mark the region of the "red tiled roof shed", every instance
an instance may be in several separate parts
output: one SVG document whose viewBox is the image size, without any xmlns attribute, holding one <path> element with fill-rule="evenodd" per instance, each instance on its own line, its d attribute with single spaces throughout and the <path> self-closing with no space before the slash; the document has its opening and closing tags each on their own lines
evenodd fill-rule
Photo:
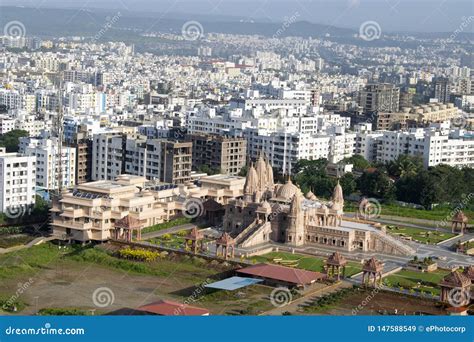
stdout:
<svg viewBox="0 0 474 342">
<path fill-rule="evenodd" d="M 307 285 L 311 284 L 318 280 L 322 279 L 326 277 L 326 275 L 322 273 L 298 269 L 277 265 L 270 264 L 266 264 L 262 263 L 237 270 L 237 273 L 274 280 L 280 281 L 291 284 L 300 286 Z"/>
<path fill-rule="evenodd" d="M 138 307 L 136 311 L 142 311 L 153 314 L 165 316 L 202 316 L 209 315 L 209 311 L 206 309 L 192 306 L 176 302 L 165 300 L 162 300 Z"/>
</svg>

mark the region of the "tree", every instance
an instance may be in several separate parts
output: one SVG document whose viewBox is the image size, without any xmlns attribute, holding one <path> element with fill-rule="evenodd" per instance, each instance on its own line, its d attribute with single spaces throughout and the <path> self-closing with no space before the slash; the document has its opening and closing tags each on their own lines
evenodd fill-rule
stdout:
<svg viewBox="0 0 474 342">
<path fill-rule="evenodd" d="M 371 166 L 370 162 L 366 160 L 363 156 L 359 155 L 354 155 L 350 157 L 343 159 L 341 163 L 350 164 L 352 164 L 355 170 L 359 170 L 362 171 L 370 167 L 372 167 Z"/>
<path fill-rule="evenodd" d="M 353 193 L 357 190 L 357 184 L 355 176 L 351 173 L 346 173 L 341 177 L 340 182 L 341 186 L 343 189 L 345 195 L 349 195 Z"/>
<path fill-rule="evenodd" d="M 247 176 L 248 168 L 248 166 L 246 165 L 242 167 L 238 174 L 238 176 L 245 177 Z"/>
<path fill-rule="evenodd" d="M 310 160 L 302 159 L 298 160 L 293 170 L 293 174 L 305 173 L 306 175 L 310 175 L 325 176 L 326 174 L 326 168 L 328 163 L 327 159 L 326 159 L 320 158 L 322 159 L 314 160 Z"/>
<path fill-rule="evenodd" d="M 387 164 L 387 170 L 390 176 L 400 178 L 408 176 L 412 176 L 415 175 L 423 169 L 423 160 L 419 157 L 415 157 L 407 155 L 401 155 L 394 161 L 392 161 Z"/>
<path fill-rule="evenodd" d="M 20 137 L 28 137 L 29 135 L 30 134 L 26 131 L 22 130 L 13 130 L 11 131 L 6 133 L 2 135 L 0 135 L 0 146 L 5 147 L 7 152 L 18 152 L 19 146 L 19 141 Z"/>
<path fill-rule="evenodd" d="M 439 203 L 441 199 L 442 195 L 442 190 L 440 184 L 426 172 L 421 172 L 416 178 L 416 186 L 414 190 L 417 193 L 419 193 L 419 198 L 418 203 L 427 209 L 431 209 L 433 204 Z"/>
<path fill-rule="evenodd" d="M 220 169 L 211 167 L 207 165 L 201 165 L 198 169 L 199 172 L 205 173 L 209 175 L 213 175 L 221 173 L 221 171 Z"/>
<path fill-rule="evenodd" d="M 365 171 L 362 175 L 358 180 L 358 187 L 361 193 L 366 196 L 373 197 L 381 198 L 387 200 L 393 199 L 395 195 L 395 191 L 392 180 L 388 176 L 385 172 L 381 172 L 379 169 L 374 172 Z"/>
<path fill-rule="evenodd" d="M 303 192 L 307 192 L 311 189 L 317 196 L 326 197 L 326 198 L 330 197 L 336 184 L 335 179 L 327 177 L 326 168 L 328 161 L 325 159 L 320 159 L 318 160 L 299 160 L 296 164 L 293 170 L 295 174 L 294 179 L 296 183 L 300 186 Z"/>
</svg>

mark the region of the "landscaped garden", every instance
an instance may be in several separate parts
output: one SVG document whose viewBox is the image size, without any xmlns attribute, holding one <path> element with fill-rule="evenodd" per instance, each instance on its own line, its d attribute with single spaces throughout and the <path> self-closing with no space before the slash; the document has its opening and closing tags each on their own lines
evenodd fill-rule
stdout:
<svg viewBox="0 0 474 342">
<path fill-rule="evenodd" d="M 436 244 L 443 241 L 451 238 L 456 235 L 443 230 L 429 230 L 418 228 L 409 227 L 401 226 L 387 226 L 387 232 L 398 236 L 402 238 L 410 238 L 414 241 L 427 244 Z"/>
<path fill-rule="evenodd" d="M 320 257 L 303 255 L 299 254 L 294 254 L 286 252 L 273 252 L 259 256 L 255 256 L 250 259 L 256 262 L 262 262 L 279 264 L 284 266 L 293 267 L 299 268 L 311 271 L 320 272 L 325 272 L 324 268 L 325 264 L 325 260 Z M 349 261 L 346 267 L 346 276 L 350 277 L 351 276 L 360 272 L 361 272 L 362 268 L 361 264 L 356 262 L 351 262 Z"/>
<path fill-rule="evenodd" d="M 185 230 L 184 230 L 177 233 L 169 234 L 165 234 L 158 237 L 152 238 L 147 240 L 148 242 L 161 246 L 171 248 L 180 249 L 184 247 L 185 245 L 185 239 L 184 237 L 189 233 Z"/>
<path fill-rule="evenodd" d="M 420 272 L 408 270 L 402 270 L 398 272 L 388 276 L 383 279 L 384 284 L 387 286 L 401 289 L 402 290 L 413 290 L 413 291 L 429 293 L 436 295 L 440 294 L 439 282 L 450 272 L 446 270 L 439 269 L 432 272 Z"/>
<path fill-rule="evenodd" d="M 380 215 L 385 216 L 395 216 L 428 220 L 437 221 L 443 221 L 449 219 L 451 213 L 453 209 L 447 206 L 442 206 L 436 207 L 431 210 L 411 208 L 392 203 L 381 203 L 381 208 Z M 343 209 L 347 212 L 355 212 L 359 210 L 359 202 L 346 202 Z M 474 220 L 474 211 L 465 208 L 463 211 L 470 220 Z"/>
<path fill-rule="evenodd" d="M 187 224 L 191 222 L 191 218 L 182 217 L 170 221 L 158 224 L 148 227 L 142 229 L 142 234 L 144 234 L 158 231 L 171 228 L 182 225 Z"/>
</svg>

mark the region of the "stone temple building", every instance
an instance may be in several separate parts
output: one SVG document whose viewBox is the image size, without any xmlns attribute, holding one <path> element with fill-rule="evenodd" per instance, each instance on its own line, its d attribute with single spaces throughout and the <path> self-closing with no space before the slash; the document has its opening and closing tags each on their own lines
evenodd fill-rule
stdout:
<svg viewBox="0 0 474 342">
<path fill-rule="evenodd" d="M 271 165 L 261 155 L 255 164 L 249 167 L 243 191 L 243 196 L 231 200 L 227 202 L 223 225 L 224 230 L 232 236 L 239 247 L 243 248 L 256 246 L 273 242 L 282 243 L 295 247 L 306 246 L 324 246 L 347 251 L 370 251 L 388 254 L 401 255 L 411 255 L 416 252 L 409 246 L 372 225 L 366 223 L 344 220 L 343 213 L 344 203 L 343 190 L 339 182 L 335 187 L 331 200 L 326 202 L 318 200 L 312 192 L 304 195 L 300 189 L 288 178 L 285 184 L 274 184 L 273 171 Z"/>
</svg>

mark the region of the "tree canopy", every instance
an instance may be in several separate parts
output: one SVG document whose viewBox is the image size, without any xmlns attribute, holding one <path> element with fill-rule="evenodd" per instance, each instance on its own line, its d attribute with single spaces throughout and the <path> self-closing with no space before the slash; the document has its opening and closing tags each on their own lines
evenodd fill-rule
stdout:
<svg viewBox="0 0 474 342">
<path fill-rule="evenodd" d="M 29 136 L 29 132 L 22 130 L 13 130 L 4 134 L 0 135 L 0 145 L 1 147 L 5 147 L 7 152 L 18 152 L 19 146 L 19 138 L 21 137 L 25 137 Z"/>
</svg>

